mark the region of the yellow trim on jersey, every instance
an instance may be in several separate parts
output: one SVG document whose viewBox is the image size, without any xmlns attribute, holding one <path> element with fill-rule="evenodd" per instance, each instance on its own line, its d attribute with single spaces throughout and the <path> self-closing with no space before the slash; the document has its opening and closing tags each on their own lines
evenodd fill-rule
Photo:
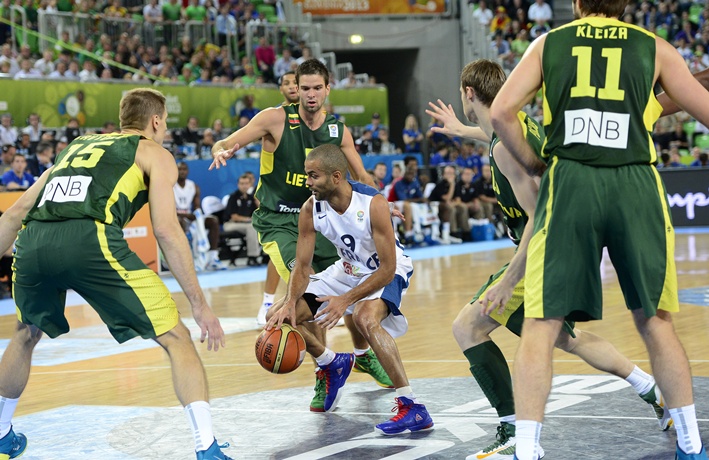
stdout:
<svg viewBox="0 0 709 460">
<path fill-rule="evenodd" d="M 105 215 L 105 222 L 110 225 L 113 221 L 113 216 L 109 209 L 117 202 L 121 194 L 127 197 L 130 202 L 134 200 L 138 193 L 146 189 L 143 171 L 134 163 L 124 174 L 117 183 L 113 191 L 106 204 L 104 215 Z"/>
<path fill-rule="evenodd" d="M 262 246 L 263 251 L 268 255 L 270 259 L 273 263 L 280 277 L 284 280 L 286 284 L 289 282 L 290 272 L 286 266 L 281 255 L 280 250 L 276 241 L 270 241 L 262 244 L 260 231 L 258 234 L 259 242 Z"/>
<path fill-rule="evenodd" d="M 558 157 L 554 156 L 552 160 L 550 168 L 547 172 L 549 184 L 548 189 L 548 197 L 545 207 L 545 220 L 542 229 L 536 232 L 530 241 L 528 249 L 525 290 L 525 317 L 534 318 L 544 318 L 543 298 L 544 290 L 544 275 L 546 244 L 549 224 L 551 217 L 554 198 L 554 174 L 556 166 L 558 163 Z"/>
<path fill-rule="evenodd" d="M 179 313 L 167 287 L 160 279 L 157 274 L 148 268 L 136 270 L 128 270 L 120 264 L 110 250 L 105 230 L 107 225 L 95 220 L 97 228 L 97 235 L 101 251 L 104 258 L 128 286 L 132 289 L 143 306 L 146 314 L 154 329 L 156 336 L 160 336 L 174 328 L 179 320 Z M 152 299 L 154 303 L 146 305 L 145 299 Z"/>
<path fill-rule="evenodd" d="M 264 175 L 272 173 L 274 168 L 274 152 L 267 152 L 266 150 L 262 149 L 260 157 L 260 175 Z"/>
<path fill-rule="evenodd" d="M 651 89 L 648 102 L 643 113 L 643 120 L 645 127 L 648 132 L 648 139 L 650 155 L 650 163 L 653 163 L 657 161 L 657 154 L 654 142 L 651 135 L 654 129 L 654 125 L 662 113 L 662 107 Z"/>
<path fill-rule="evenodd" d="M 517 117 L 522 127 L 523 133 L 524 138 L 526 139 L 528 130 L 528 128 L 525 122 L 525 119 L 527 115 L 525 112 L 521 111 L 517 113 Z"/>
<path fill-rule="evenodd" d="M 659 173 L 656 168 L 651 166 L 658 190 L 658 198 L 661 204 L 666 232 L 665 238 L 666 248 L 665 279 L 664 279 L 662 292 L 658 303 L 657 308 L 670 312 L 675 312 L 679 311 L 678 289 L 675 260 L 674 256 L 675 252 L 675 232 L 671 222 L 670 213 L 662 180 Z"/>
</svg>

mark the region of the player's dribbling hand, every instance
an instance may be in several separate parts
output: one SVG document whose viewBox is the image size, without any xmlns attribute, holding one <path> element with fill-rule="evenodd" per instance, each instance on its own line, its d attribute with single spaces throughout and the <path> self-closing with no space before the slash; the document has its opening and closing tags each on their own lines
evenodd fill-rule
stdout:
<svg viewBox="0 0 709 460">
<path fill-rule="evenodd" d="M 222 149 L 212 152 L 213 161 L 209 167 L 209 170 L 215 169 L 220 169 L 220 167 L 227 165 L 227 160 L 233 157 L 240 146 L 237 142 L 232 149 Z"/>
<path fill-rule="evenodd" d="M 315 320 L 322 328 L 331 329 L 336 326 L 338 322 L 342 317 L 350 304 L 341 296 L 324 296 L 316 298 L 316 301 L 329 304 L 325 308 L 316 314 Z"/>
<path fill-rule="evenodd" d="M 482 305 L 481 315 L 488 315 L 496 310 L 498 314 L 502 314 L 504 312 L 505 306 L 511 297 L 513 292 L 513 288 L 509 288 L 501 282 L 489 288 L 478 301 Z"/>
<path fill-rule="evenodd" d="M 459 136 L 463 130 L 464 126 L 458 119 L 451 104 L 446 105 L 442 100 L 438 99 L 438 105 L 431 102 L 429 102 L 430 109 L 426 109 L 425 112 L 444 125 L 441 127 L 432 127 L 430 130 L 435 133 L 438 133 L 450 136 Z"/>
<path fill-rule="evenodd" d="M 295 303 L 289 302 L 283 305 L 280 309 L 276 311 L 268 321 L 264 327 L 264 329 L 269 330 L 275 328 L 280 329 L 283 323 L 286 322 L 290 324 L 295 327 L 296 326 Z"/>
<path fill-rule="evenodd" d="M 199 309 L 193 309 L 193 316 L 197 324 L 201 330 L 200 342 L 204 343 L 206 339 L 208 344 L 207 348 L 210 352 L 213 348 L 215 352 L 219 350 L 220 346 L 223 348 L 225 347 L 225 336 L 219 320 L 209 307 Z"/>
</svg>

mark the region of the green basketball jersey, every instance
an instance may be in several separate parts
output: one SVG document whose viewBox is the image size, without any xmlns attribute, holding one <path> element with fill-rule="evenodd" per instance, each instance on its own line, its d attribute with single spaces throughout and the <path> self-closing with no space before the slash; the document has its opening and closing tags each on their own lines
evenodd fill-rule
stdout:
<svg viewBox="0 0 709 460">
<path fill-rule="evenodd" d="M 497 135 L 493 133 L 489 150 L 489 159 L 491 170 L 493 187 L 499 204 L 503 212 L 505 222 L 515 243 L 519 244 L 526 224 L 528 220 L 528 216 L 519 203 L 508 180 L 499 170 L 495 162 L 493 151 L 494 148 L 500 140 Z M 519 112 L 518 117 L 527 141 L 537 155 L 541 158 L 542 146 L 545 138 L 544 131 L 540 124 L 535 120 L 523 112 Z"/>
<path fill-rule="evenodd" d="M 289 213 L 295 213 L 300 212 L 300 208 L 311 195 L 310 191 L 307 187 L 304 166 L 305 159 L 310 150 L 322 144 L 330 144 L 341 145 L 344 129 L 344 124 L 336 120 L 333 116 L 328 114 L 322 126 L 313 131 L 309 129 L 298 113 L 299 104 L 289 104 L 281 107 L 286 113 L 286 118 L 280 143 L 273 153 L 262 150 L 260 162 L 260 179 L 255 195 L 260 203 L 260 207 L 274 212 Z"/>
<path fill-rule="evenodd" d="M 615 166 L 643 163 L 656 163 L 657 156 L 651 136 L 654 124 L 661 112 L 661 107 L 654 96 L 653 83 L 655 68 L 655 36 L 642 28 L 609 18 L 590 17 L 575 21 L 549 32 L 545 42 L 542 56 L 544 111 L 544 125 L 547 135 L 544 156 L 552 155 L 594 166 Z"/>
<path fill-rule="evenodd" d="M 86 218 L 124 227 L 141 207 L 148 201 L 148 195 L 143 172 L 135 163 L 136 152 L 141 136 L 124 134 L 98 134 L 78 137 L 57 156 L 55 165 L 36 203 L 25 218 L 25 223 L 33 220 L 42 221 L 57 221 Z"/>
</svg>

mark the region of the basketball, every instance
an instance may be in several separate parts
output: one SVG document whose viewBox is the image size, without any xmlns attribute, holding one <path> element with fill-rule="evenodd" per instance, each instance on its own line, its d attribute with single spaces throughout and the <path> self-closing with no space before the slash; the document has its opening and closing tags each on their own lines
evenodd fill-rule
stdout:
<svg viewBox="0 0 709 460">
<path fill-rule="evenodd" d="M 283 374 L 291 372 L 298 368 L 303 361 L 305 354 L 305 341 L 301 334 L 293 327 L 287 324 L 283 324 L 280 329 L 263 330 L 257 339 L 255 346 L 255 352 L 257 360 L 262 367 L 270 372 L 278 374 Z"/>
</svg>

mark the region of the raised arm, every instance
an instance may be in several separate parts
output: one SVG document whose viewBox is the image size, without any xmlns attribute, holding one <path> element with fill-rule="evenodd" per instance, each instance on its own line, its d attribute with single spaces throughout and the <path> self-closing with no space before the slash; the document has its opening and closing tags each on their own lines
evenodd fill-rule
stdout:
<svg viewBox="0 0 709 460">
<path fill-rule="evenodd" d="M 285 122 L 285 112 L 280 108 L 269 108 L 261 111 L 252 118 L 247 125 L 239 129 L 224 139 L 217 142 L 213 145 L 212 150 L 213 161 L 209 169 L 218 169 L 222 166 L 226 166 L 226 161 L 232 157 L 238 149 L 267 135 L 276 136 L 280 137 L 280 130 L 282 130 Z"/>
<path fill-rule="evenodd" d="M 519 63 L 512 72 L 496 96 L 491 107 L 491 121 L 495 131 L 514 158 L 521 163 L 529 175 L 540 176 L 546 168 L 546 164 L 537 157 L 527 142 L 517 116 L 518 112 L 533 98 L 542 84 L 542 73 L 541 60 L 544 43 L 546 36 L 541 36 L 532 43 Z"/>
<path fill-rule="evenodd" d="M 173 187 L 177 180 L 177 168 L 171 153 L 150 141 L 141 141 L 137 157 L 137 163 L 149 178 L 149 200 L 151 219 L 154 234 L 164 254 L 170 270 L 182 288 L 190 303 L 194 319 L 201 328 L 201 341 L 208 337 L 208 349 L 217 350 L 225 345 L 224 334 L 219 321 L 207 303 L 196 276 L 191 251 L 186 236 L 178 221 L 173 191 Z"/>
<path fill-rule="evenodd" d="M 462 123 L 457 117 L 451 104 L 445 104 L 442 100 L 438 99 L 436 104 L 429 102 L 430 109 L 426 109 L 426 113 L 442 123 L 443 127 L 432 127 L 431 131 L 454 137 L 459 137 L 486 142 L 490 142 L 490 139 L 480 127 L 469 126 Z"/>
<path fill-rule="evenodd" d="M 264 328 L 269 329 L 275 327 L 279 328 L 287 318 L 292 326 L 296 326 L 296 303 L 304 294 L 309 283 L 309 278 L 315 246 L 316 234 L 313 221 L 313 200 L 312 196 L 303 205 L 299 215 L 298 234 L 295 263 L 291 274 L 283 307 L 272 316 Z"/>
</svg>

